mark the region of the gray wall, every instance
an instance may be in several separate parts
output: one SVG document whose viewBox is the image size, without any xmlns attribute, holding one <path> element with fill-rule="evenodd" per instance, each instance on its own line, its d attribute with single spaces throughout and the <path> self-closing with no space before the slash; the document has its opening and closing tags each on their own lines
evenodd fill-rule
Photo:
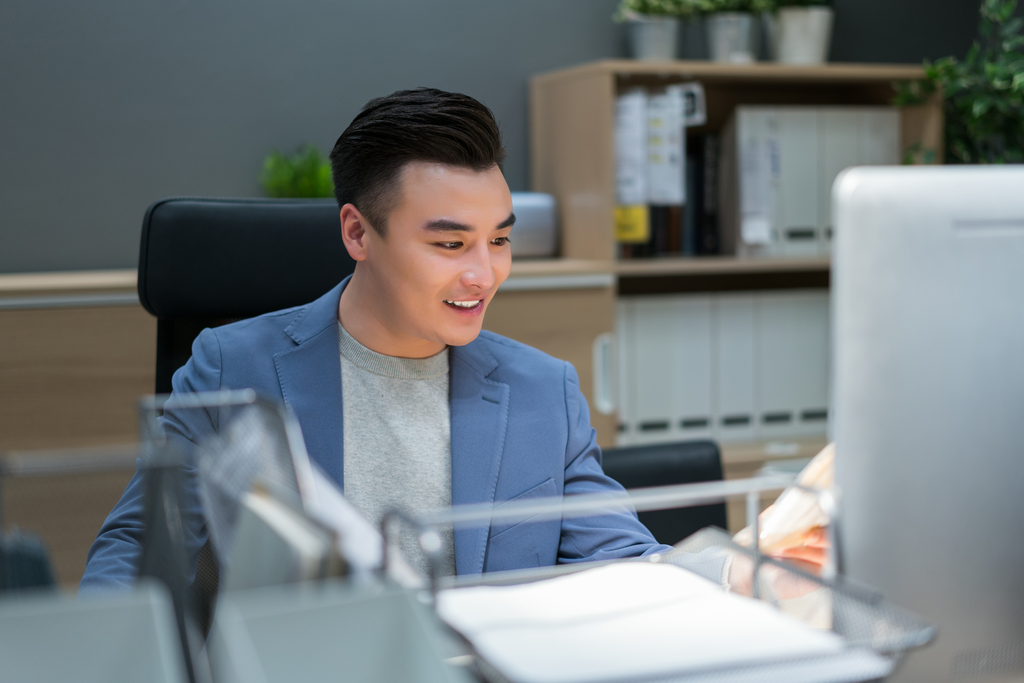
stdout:
<svg viewBox="0 0 1024 683">
<path fill-rule="evenodd" d="M 624 55 L 623 30 L 609 20 L 617 0 L 333 0 L 248 1 L 238 0 L 55 0 L 48 2 L 4 0 L 0 39 L 0 272 L 15 272 L 135 267 L 141 215 L 152 200 L 171 195 L 256 196 L 262 159 L 273 148 L 288 150 L 308 141 L 326 150 L 368 99 L 404 87 L 431 86 L 470 93 L 491 107 L 499 120 L 510 153 L 505 172 L 513 191 L 528 188 L 527 80 L 531 74 L 586 61 Z M 832 58 L 839 61 L 912 62 L 966 51 L 975 30 L 977 0 L 836 0 L 837 25 Z"/>
</svg>

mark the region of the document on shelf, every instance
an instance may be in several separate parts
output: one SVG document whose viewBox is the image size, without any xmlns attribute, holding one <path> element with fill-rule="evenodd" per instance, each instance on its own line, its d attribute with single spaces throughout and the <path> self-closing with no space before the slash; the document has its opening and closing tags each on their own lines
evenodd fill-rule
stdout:
<svg viewBox="0 0 1024 683">
<path fill-rule="evenodd" d="M 727 593 L 718 585 L 675 565 L 627 561 L 542 581 L 512 586 L 484 586 L 450 589 L 439 593 L 437 607 L 440 617 L 469 640 L 481 657 L 510 680 L 519 683 L 582 683 L 586 681 L 640 680 L 767 662 L 780 662 L 800 658 L 805 668 L 809 658 L 839 654 L 845 646 L 837 634 L 812 629 L 763 602 Z"/>
</svg>

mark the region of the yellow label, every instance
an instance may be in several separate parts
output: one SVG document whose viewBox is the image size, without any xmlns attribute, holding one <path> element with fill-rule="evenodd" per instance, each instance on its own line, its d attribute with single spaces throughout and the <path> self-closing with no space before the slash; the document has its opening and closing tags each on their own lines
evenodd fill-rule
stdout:
<svg viewBox="0 0 1024 683">
<path fill-rule="evenodd" d="M 631 206 L 617 206 L 615 210 L 615 236 L 617 241 L 625 243 L 646 243 L 650 238 L 648 209 L 647 205 L 635 205 Z"/>
</svg>

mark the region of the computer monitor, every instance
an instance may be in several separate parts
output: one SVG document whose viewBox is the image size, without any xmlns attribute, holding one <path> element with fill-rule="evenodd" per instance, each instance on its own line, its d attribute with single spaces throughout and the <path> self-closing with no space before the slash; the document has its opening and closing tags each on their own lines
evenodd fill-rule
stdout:
<svg viewBox="0 0 1024 683">
<path fill-rule="evenodd" d="M 1024 680 L 1024 167 L 855 167 L 837 178 L 833 190 L 835 237 L 832 276 L 834 360 L 833 366 L 834 422 L 847 575 L 881 590 L 896 603 L 922 615 L 938 627 L 938 638 L 928 647 L 910 654 L 894 681 Z"/>
</svg>

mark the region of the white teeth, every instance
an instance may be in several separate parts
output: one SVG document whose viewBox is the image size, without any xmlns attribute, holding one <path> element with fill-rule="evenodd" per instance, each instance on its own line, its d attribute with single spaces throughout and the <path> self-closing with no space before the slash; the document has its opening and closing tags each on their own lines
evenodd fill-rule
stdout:
<svg viewBox="0 0 1024 683">
<path fill-rule="evenodd" d="M 460 301 L 444 300 L 445 303 L 464 308 L 472 308 L 479 304 L 480 300 Z"/>
</svg>

